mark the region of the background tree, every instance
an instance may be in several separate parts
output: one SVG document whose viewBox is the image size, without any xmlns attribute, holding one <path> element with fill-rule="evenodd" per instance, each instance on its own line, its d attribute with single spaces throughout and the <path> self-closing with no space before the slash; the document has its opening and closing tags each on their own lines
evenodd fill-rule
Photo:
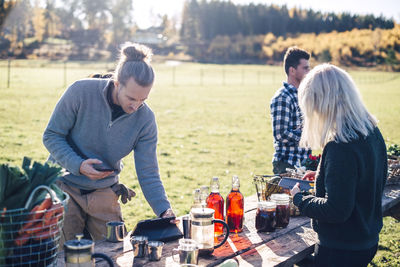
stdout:
<svg viewBox="0 0 400 267">
<path fill-rule="evenodd" d="M 112 19 L 111 34 L 111 38 L 110 43 L 113 51 L 118 49 L 117 45 L 129 40 L 129 37 L 132 36 L 133 27 L 134 27 L 132 11 L 133 13 L 133 6 L 131 0 L 114 0 L 114 1 L 110 10 Z"/>
</svg>

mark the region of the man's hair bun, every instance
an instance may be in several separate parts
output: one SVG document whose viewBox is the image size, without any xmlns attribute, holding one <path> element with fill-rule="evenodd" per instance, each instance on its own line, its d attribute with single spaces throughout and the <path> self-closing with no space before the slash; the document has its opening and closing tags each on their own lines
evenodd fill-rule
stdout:
<svg viewBox="0 0 400 267">
<path fill-rule="evenodd" d="M 137 62 L 143 61 L 149 63 L 150 63 L 152 55 L 152 53 L 151 49 L 146 46 L 134 43 L 127 43 L 122 47 L 121 52 L 121 58 L 124 62 L 135 61 L 139 61 Z"/>
</svg>

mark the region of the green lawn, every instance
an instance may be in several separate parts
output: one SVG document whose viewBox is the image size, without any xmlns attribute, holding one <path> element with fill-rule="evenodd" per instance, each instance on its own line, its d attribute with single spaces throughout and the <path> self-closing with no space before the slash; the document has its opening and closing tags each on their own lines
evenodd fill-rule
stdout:
<svg viewBox="0 0 400 267">
<path fill-rule="evenodd" d="M 202 185 L 208 185 L 212 176 L 221 177 L 221 195 L 226 196 L 229 190 L 232 175 L 237 174 L 241 180 L 241 191 L 247 196 L 255 193 L 251 179 L 253 174 L 271 174 L 271 159 L 273 151 L 269 109 L 269 102 L 276 89 L 280 87 L 284 78 L 282 67 L 245 65 L 226 65 L 184 64 L 176 66 L 158 63 L 154 65 L 156 72 L 156 83 L 147 102 L 156 114 L 159 131 L 158 158 L 161 176 L 170 200 L 177 214 L 181 215 L 188 212 L 192 201 L 192 191 Z M 11 61 L 10 87 L 7 88 L 8 75 L 7 61 L 0 61 L 0 163 L 7 162 L 20 165 L 23 156 L 29 156 L 35 160 L 44 161 L 48 154 L 42 143 L 42 134 L 56 102 L 64 90 L 64 85 L 95 72 L 104 72 L 114 67 L 114 63 L 66 63 L 39 61 Z M 359 87 L 368 109 L 380 120 L 379 126 L 387 142 L 400 144 L 400 74 L 368 71 L 350 71 Z M 138 195 L 134 200 L 123 206 L 123 214 L 130 231 L 138 220 L 155 217 L 140 191 L 131 154 L 123 160 L 125 167 L 120 178 L 123 182 L 136 190 Z M 385 217 L 385 225 L 381 235 L 380 250 L 374 262 L 376 266 L 398 265 L 400 253 L 400 227 L 396 220 Z"/>
</svg>

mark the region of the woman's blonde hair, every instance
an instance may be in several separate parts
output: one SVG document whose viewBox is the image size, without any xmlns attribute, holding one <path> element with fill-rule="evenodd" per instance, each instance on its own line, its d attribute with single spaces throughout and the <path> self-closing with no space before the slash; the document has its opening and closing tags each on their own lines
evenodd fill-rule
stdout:
<svg viewBox="0 0 400 267">
<path fill-rule="evenodd" d="M 330 64 L 323 64 L 317 66 L 309 72 L 299 86 L 299 105 L 303 113 L 304 118 L 304 122 L 300 145 L 306 147 L 310 147 L 315 149 L 322 148 L 330 141 L 342 142 L 346 143 L 357 138 L 361 135 L 365 137 L 377 124 L 377 120 L 367 110 L 361 98 L 361 96 L 354 82 L 348 73 L 340 68 Z"/>
</svg>

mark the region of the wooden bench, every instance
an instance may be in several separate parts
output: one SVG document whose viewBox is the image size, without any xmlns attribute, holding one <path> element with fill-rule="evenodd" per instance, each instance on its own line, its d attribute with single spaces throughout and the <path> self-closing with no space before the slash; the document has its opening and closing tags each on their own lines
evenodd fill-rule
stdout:
<svg viewBox="0 0 400 267">
<path fill-rule="evenodd" d="M 223 262 L 228 259 L 234 259 L 238 262 L 240 266 L 290 266 L 300 261 L 313 252 L 317 237 L 316 233 L 312 230 L 309 218 L 301 216 L 295 217 L 291 217 L 288 227 L 283 229 L 278 229 L 272 233 L 258 233 L 255 228 L 255 215 L 257 203 L 256 195 L 245 198 L 245 226 L 243 232 L 238 234 L 231 234 L 227 242 L 219 248 L 208 258 L 199 257 L 199 266 L 215 266 Z M 112 243 L 105 241 L 96 242 L 95 247 L 95 252 L 101 253 L 105 253 L 113 259 L 117 266 L 132 266 L 133 256 L 132 246 L 129 241 L 129 235 L 121 243 Z M 397 215 L 392 212 L 400 209 L 400 185 L 390 185 L 385 188 L 382 204 L 384 215 Z M 157 262 L 151 262 L 146 258 L 143 259 L 135 258 L 133 266 L 144 266 L 148 267 L 163 266 L 179 266 L 173 262 L 171 254 L 174 248 L 178 247 L 178 241 L 175 241 L 166 243 L 163 249 L 163 255 L 161 260 Z M 57 266 L 64 266 L 64 254 L 61 252 L 58 256 Z M 96 266 L 108 266 L 104 261 L 98 261 Z"/>
</svg>

